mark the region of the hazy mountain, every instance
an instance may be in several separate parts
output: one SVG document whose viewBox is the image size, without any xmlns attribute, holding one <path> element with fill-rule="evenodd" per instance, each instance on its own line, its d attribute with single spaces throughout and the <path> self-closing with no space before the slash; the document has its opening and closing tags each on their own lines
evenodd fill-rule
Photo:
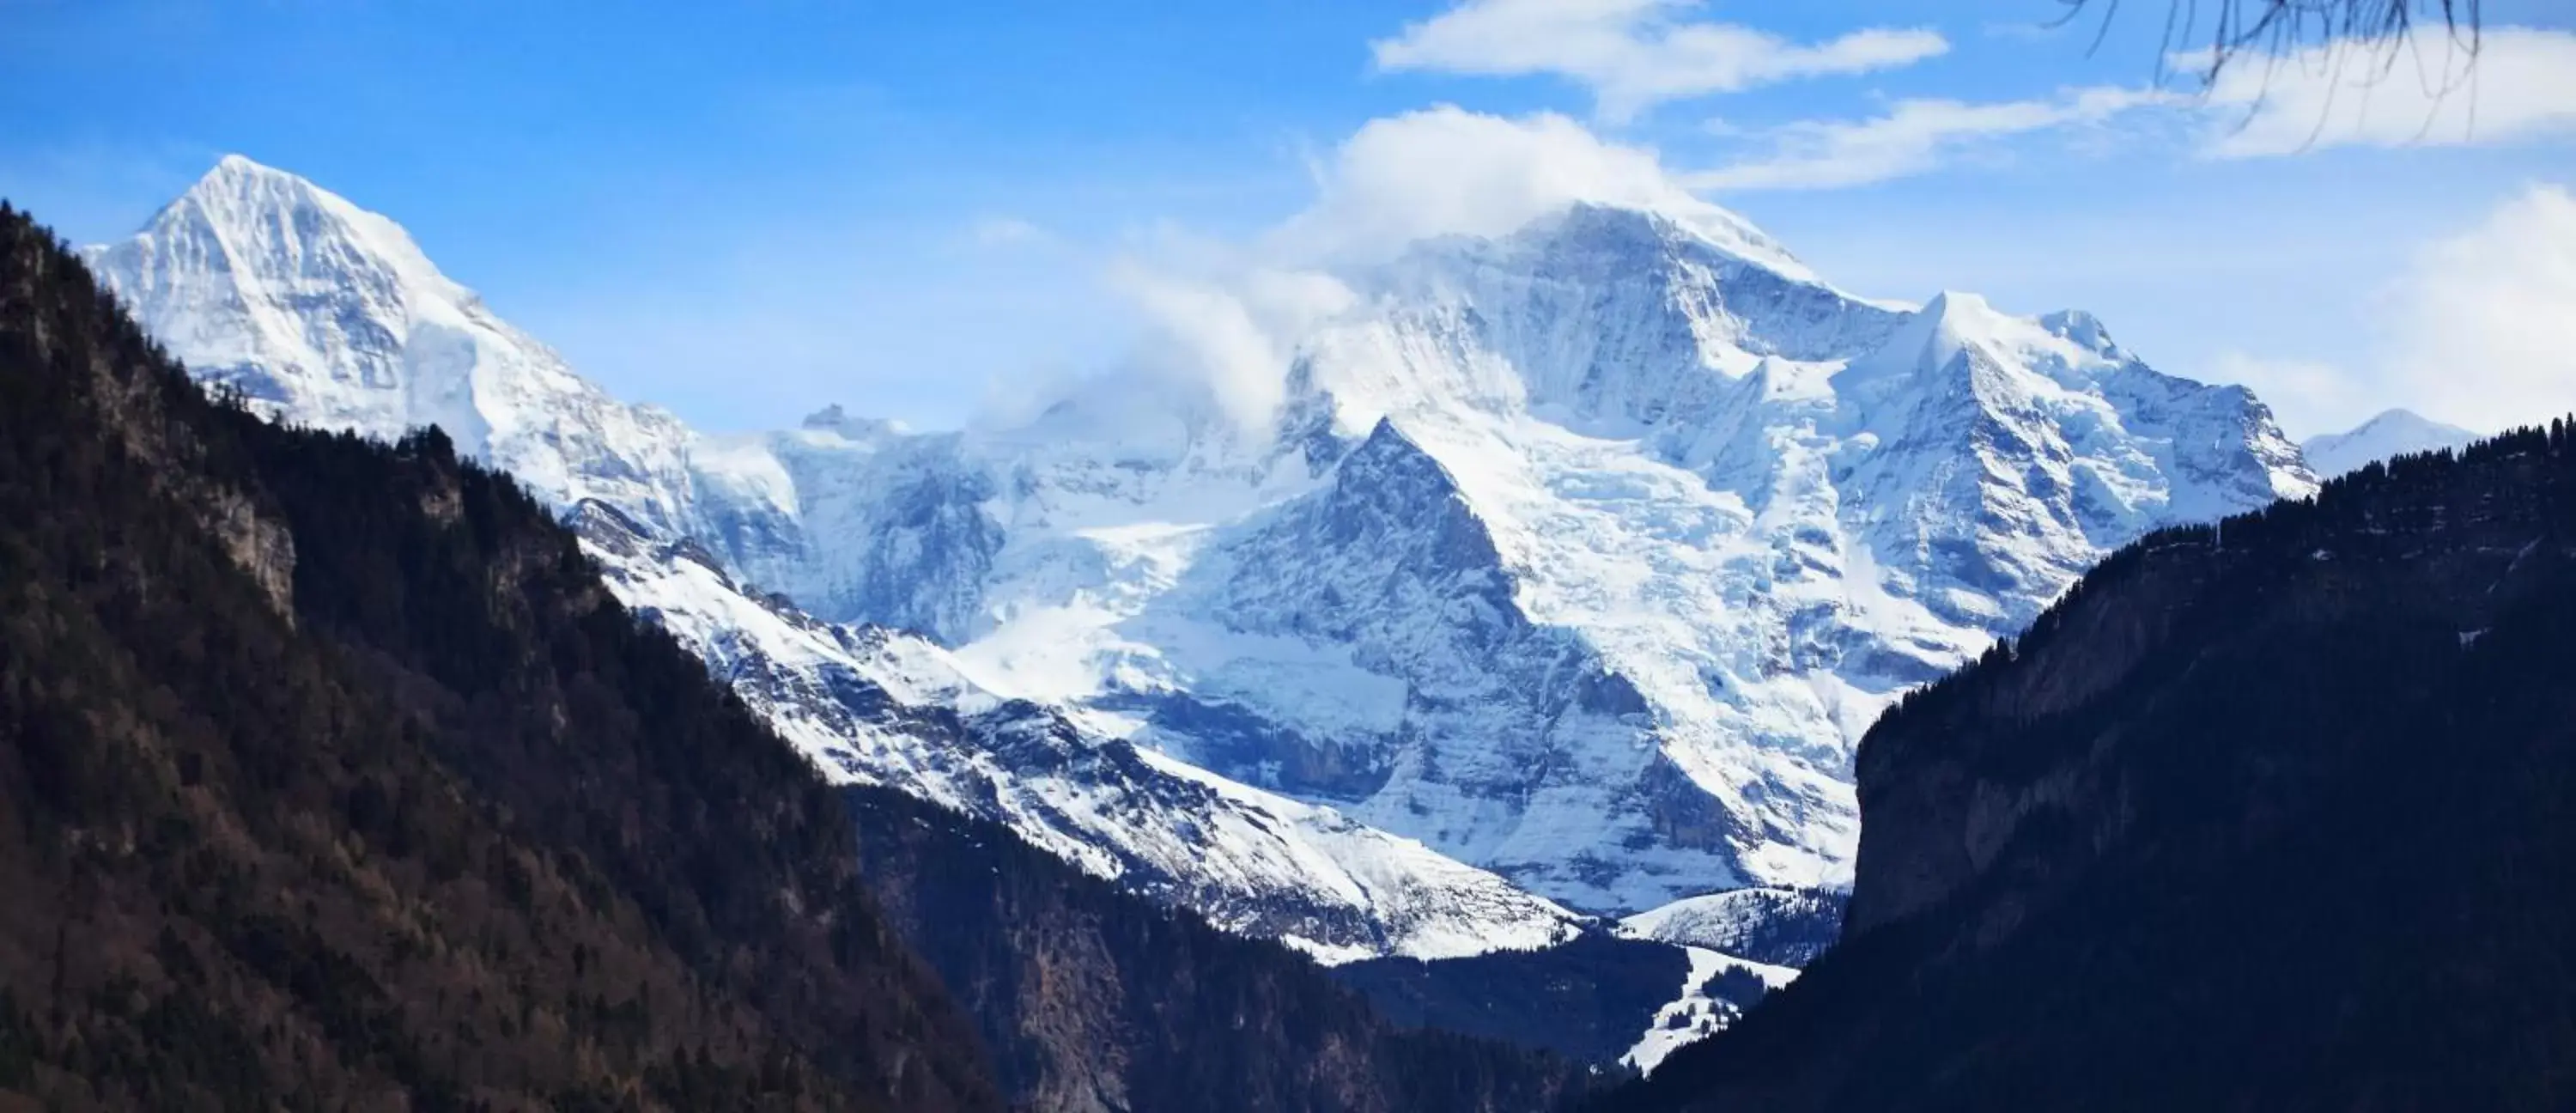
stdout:
<svg viewBox="0 0 2576 1113">
<path fill-rule="evenodd" d="M 2323 435 L 2304 441 L 2302 448 L 2309 465 L 2320 477 L 2331 478 L 2347 474 L 2373 462 L 2388 460 L 2398 455 L 2464 447 L 2478 438 L 2472 431 L 2432 421 L 2403 409 L 2391 409 L 2344 433 Z"/>
</svg>

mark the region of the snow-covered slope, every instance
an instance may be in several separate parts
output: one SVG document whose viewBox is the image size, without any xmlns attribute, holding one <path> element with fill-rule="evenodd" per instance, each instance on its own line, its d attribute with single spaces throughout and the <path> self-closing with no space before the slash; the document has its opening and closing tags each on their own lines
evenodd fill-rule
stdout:
<svg viewBox="0 0 2576 1113">
<path fill-rule="evenodd" d="M 969 680 L 945 650 L 916 636 L 879 628 L 819 623 L 781 601 L 747 595 L 695 541 L 663 542 L 612 508 L 591 501 L 578 508 L 574 524 L 620 600 L 673 633 L 835 782 L 891 785 L 968 814 L 1000 822 L 1097 876 L 1201 911 L 1221 928 L 1286 940 L 1329 962 L 1391 953 L 1427 959 L 1548 945 L 1573 935 L 1579 918 L 1496 877 L 1320 808 L 1242 786 L 1088 730 L 1048 707 L 996 697 Z"/>
<path fill-rule="evenodd" d="M 2477 433 L 2431 420 L 2404 409 L 2389 409 L 2345 433 L 2321 435 L 2304 442 L 2303 451 L 2310 466 L 2320 478 L 2336 478 L 2372 463 L 2405 454 L 2462 448 L 2479 438 Z"/>
<path fill-rule="evenodd" d="M 1764 995 L 1786 986 L 1798 976 L 1798 969 L 1749 961 L 1735 956 L 1696 946 L 1685 946 L 1690 964 L 1678 997 L 1658 1010 L 1649 1027 L 1619 1062 L 1649 1075 L 1676 1049 L 1728 1028 Z"/>
<path fill-rule="evenodd" d="M 1107 379 L 1068 396 L 1027 428 L 923 439 L 906 459 L 954 470 L 937 484 L 910 473 L 864 505 L 917 540 L 835 551 L 829 578 L 795 594 L 832 617 L 909 623 L 936 634 L 997 689 L 1099 714 L 1142 744 L 1243 781 L 1341 809 L 1582 908 L 1631 911 L 1738 884 L 1829 884 L 1847 875 L 1855 818 L 1847 777 L 1851 745 L 1887 700 L 2017 628 L 2104 551 L 2160 524 L 2219 515 L 2314 488 L 2297 455 L 2250 393 L 2157 374 L 2080 312 L 2019 319 L 1958 293 L 1915 307 L 1858 299 L 1644 212 L 1579 207 L 1505 238 L 1426 242 L 1392 265 L 1345 277 L 1355 303 L 1302 341 L 1278 424 L 1247 433 L 1202 400 Z M 799 526 L 822 549 L 848 512 L 809 499 Z M 873 440 L 832 476 L 866 475 L 890 448 Z M 913 595 L 872 610 L 865 584 L 904 584 Z"/>
<path fill-rule="evenodd" d="M 960 745 L 870 740 L 883 707 L 813 679 L 861 666 L 798 652 L 729 650 L 758 619 L 733 604 L 655 605 L 726 671 L 753 659 L 772 714 L 830 767 L 988 806 L 1042 844 L 1260 931 L 1305 932 L 1231 906 L 1280 884 L 1311 887 L 1318 908 L 1367 908 L 1370 928 L 1304 935 L 1339 947 L 1437 936 L 1384 892 L 1481 890 L 1482 870 L 1585 911 L 1628 912 L 1743 884 L 1828 885 L 1848 877 L 1855 834 L 1850 748 L 1885 702 L 2020 626 L 2098 555 L 2148 529 L 2309 492 L 2314 480 L 2251 394 L 2156 373 L 2081 312 L 2017 318 L 1955 293 L 1918 306 L 1857 298 L 1826 284 L 1742 224 L 1579 206 L 1502 237 L 1420 242 L 1393 263 L 1335 276 L 1349 304 L 1298 340 L 1276 419 L 1261 424 L 1166 375 L 1107 373 L 1019 423 L 924 434 L 827 410 L 790 432 L 712 439 L 606 398 L 429 267 L 399 230 L 293 178 L 231 160 L 135 238 L 92 256 L 149 327 L 207 376 L 237 383 L 291 419 L 376 431 L 419 420 L 460 421 L 459 439 L 566 506 L 595 498 L 663 548 L 693 538 L 700 568 L 783 595 L 830 624 L 790 625 L 860 661 L 861 626 L 918 631 L 899 656 L 939 663 L 915 700 L 967 724 Z M 1227 854 L 1192 857 L 1233 814 L 1331 862 L 1235 881 Z M 695 572 L 675 557 L 626 576 L 627 589 Z M 1545 936 L 1556 914 L 1533 903 L 1497 915 Z M 1399 861 L 1402 884 L 1369 879 Z"/>
<path fill-rule="evenodd" d="M 1840 931 L 1845 895 L 1832 891 L 1767 888 L 1745 888 L 1684 899 L 1622 919 L 1617 931 L 1629 937 L 1708 949 L 1770 964 L 1801 969 L 1835 941 Z"/>
</svg>

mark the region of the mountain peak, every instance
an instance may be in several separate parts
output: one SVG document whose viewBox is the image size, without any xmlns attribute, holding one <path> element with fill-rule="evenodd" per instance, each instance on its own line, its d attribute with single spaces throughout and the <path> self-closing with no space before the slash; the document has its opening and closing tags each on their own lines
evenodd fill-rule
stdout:
<svg viewBox="0 0 2576 1113">
<path fill-rule="evenodd" d="M 277 287 L 313 284 L 374 287 L 385 296 L 466 306 L 475 296 L 440 272 L 401 225 L 299 176 L 238 154 L 227 154 L 124 244 L 90 249 L 94 261 L 107 253 L 132 249 L 165 256 L 164 262 L 200 266 L 218 263 L 236 282 Z"/>
<path fill-rule="evenodd" d="M 467 316 L 475 295 L 445 277 L 398 224 L 289 172 L 230 153 L 126 240 L 88 249 L 90 260 L 151 329 L 165 328 L 165 314 L 195 320 L 175 338 L 174 351 L 193 364 L 217 367 L 256 365 L 270 378 L 302 376 L 388 388 L 396 376 L 394 353 L 418 316 L 448 321 Z M 315 302 L 336 304 L 327 326 L 305 319 Z M 207 314 L 242 317 L 235 327 L 217 327 Z"/>
<path fill-rule="evenodd" d="M 667 526 L 680 488 L 676 422 L 665 415 L 617 403 L 567 369 L 558 355 L 493 315 L 475 293 L 445 276 L 400 225 L 294 174 L 230 154 L 129 238 L 85 251 L 93 270 L 149 331 L 202 378 L 236 388 L 255 406 L 303 424 L 391 440 L 416 427 L 435 425 L 451 434 L 459 451 L 503 468 L 551 500 L 566 506 L 581 497 L 603 497 L 652 525 Z M 621 458 L 618 468 L 584 469 L 581 461 Z"/>
<path fill-rule="evenodd" d="M 1687 209 L 1668 209 L 1579 200 L 1522 228 L 1519 238 L 1535 236 L 1555 243 L 1579 243 L 1595 249 L 1616 244 L 1663 253 L 1688 246 L 1710 249 L 1771 271 L 1793 281 L 1815 283 L 1821 278 L 1769 235 L 1736 214 L 1713 205 Z"/>
<path fill-rule="evenodd" d="M 220 179 L 278 179 L 305 182 L 300 176 L 267 165 L 237 153 L 229 153 L 220 157 L 214 166 L 200 179 L 200 183 Z"/>
<path fill-rule="evenodd" d="M 1902 377 L 1949 366 L 1960 352 L 1995 332 L 1995 323 L 2001 315 L 1980 295 L 1944 289 L 1923 303 L 1919 309 L 1902 319 L 1877 351 L 1853 360 L 1838 381 L 1855 383 L 1890 376 Z"/>
<path fill-rule="evenodd" d="M 2042 327 L 2048 331 L 2088 350 L 2108 356 L 2119 352 L 2118 345 L 2111 338 L 2105 325 L 2092 312 L 2076 309 L 2065 309 L 2044 315 L 2039 320 Z"/>
<path fill-rule="evenodd" d="M 2426 418 L 2404 408 L 2392 408 L 2376 415 L 2349 431 L 2313 437 L 2301 446 L 2308 463 L 2320 478 L 2333 478 L 2395 456 L 2464 446 L 2478 438 L 2475 432 Z"/>
<path fill-rule="evenodd" d="M 174 214 L 197 210 L 211 219 L 233 222 L 262 213 L 314 208 L 362 211 L 304 178 L 236 154 L 225 155 L 155 218 L 154 225 L 166 224 Z"/>
<path fill-rule="evenodd" d="M 1944 290 L 1937 293 L 1925 303 L 1921 311 L 1927 318 L 1945 323 L 1972 321 L 1995 312 L 1990 303 L 1981 295 L 1964 291 Z"/>
<path fill-rule="evenodd" d="M 2356 428 L 2353 432 L 2406 430 L 2419 431 L 2433 431 L 2470 435 L 2467 430 L 2431 420 L 2404 407 L 2386 409 Z"/>
</svg>

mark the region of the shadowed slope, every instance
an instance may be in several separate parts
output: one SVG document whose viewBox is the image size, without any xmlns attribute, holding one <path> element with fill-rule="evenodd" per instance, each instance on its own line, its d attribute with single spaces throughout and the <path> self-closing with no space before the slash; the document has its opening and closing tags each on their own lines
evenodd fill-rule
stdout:
<svg viewBox="0 0 2576 1113">
<path fill-rule="evenodd" d="M 1735 1031 L 1676 1056 L 1649 1082 L 1605 1104 L 1608 1109 L 2562 1109 L 2576 1098 L 2576 799 L 2576 433 L 2556 422 L 2470 448 L 2366 466 L 2310 501 L 2147 537 L 2089 574 L 2022 639 L 1910 699 L 1871 730 L 1859 754 L 1860 797 L 1866 823 L 1844 941 Z"/>
</svg>

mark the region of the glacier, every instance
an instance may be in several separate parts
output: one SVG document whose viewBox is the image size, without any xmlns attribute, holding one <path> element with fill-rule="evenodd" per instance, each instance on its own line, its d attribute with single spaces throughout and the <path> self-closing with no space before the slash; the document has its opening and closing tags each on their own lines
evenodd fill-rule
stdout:
<svg viewBox="0 0 2576 1113">
<path fill-rule="evenodd" d="M 1503 236 L 1435 238 L 1329 276 L 1351 296 L 1294 341 L 1281 404 L 1260 423 L 1171 377 L 1109 367 L 1016 420 L 921 432 L 829 407 L 788 431 L 717 436 L 611 397 L 438 271 L 398 226 L 294 176 L 230 157 L 134 236 L 88 256 L 146 328 L 201 376 L 281 419 L 387 437 L 431 422 L 562 509 L 581 529 L 623 600 L 674 630 L 829 776 L 885 783 L 1005 821 L 1040 846 L 1245 932 L 1291 938 L 1326 958 L 1541 945 L 1584 921 L 1744 887 L 1846 884 L 1856 843 L 1852 748 L 1886 703 L 2021 627 L 2100 555 L 2148 530 L 2313 493 L 2316 479 L 2252 393 L 2157 372 L 2081 311 L 2015 317 L 1961 292 L 1907 304 L 1844 293 L 1734 216 L 1575 205 Z"/>
</svg>

